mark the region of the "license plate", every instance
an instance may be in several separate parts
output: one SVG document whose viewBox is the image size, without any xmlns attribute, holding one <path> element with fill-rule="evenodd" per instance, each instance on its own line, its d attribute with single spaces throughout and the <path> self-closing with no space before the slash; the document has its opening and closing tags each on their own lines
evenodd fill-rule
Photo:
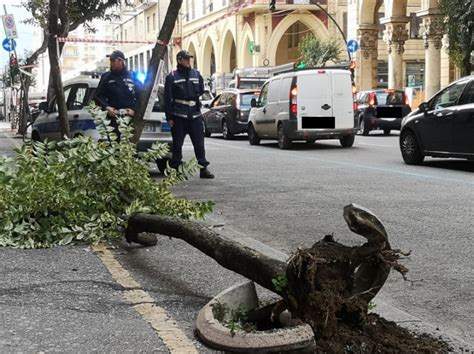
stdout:
<svg viewBox="0 0 474 354">
<path fill-rule="evenodd" d="M 335 117 L 313 117 L 303 116 L 302 119 L 302 129 L 334 129 L 335 127 Z"/>
<path fill-rule="evenodd" d="M 143 130 L 143 131 L 148 132 L 155 132 L 156 130 L 155 126 L 151 124 L 145 124 Z"/>
</svg>

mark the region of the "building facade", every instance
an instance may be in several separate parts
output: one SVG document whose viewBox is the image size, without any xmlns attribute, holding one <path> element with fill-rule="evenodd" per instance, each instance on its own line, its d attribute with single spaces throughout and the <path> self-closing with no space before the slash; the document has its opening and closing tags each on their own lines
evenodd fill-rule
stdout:
<svg viewBox="0 0 474 354">
<path fill-rule="evenodd" d="M 224 74 L 232 73 L 234 69 L 261 66 L 271 66 L 299 61 L 298 44 L 305 35 L 313 35 L 326 40 L 333 40 L 341 43 L 341 60 L 347 60 L 344 41 L 334 21 L 338 23 L 346 38 L 357 40 L 360 48 L 351 56 L 356 62 L 356 83 L 359 91 L 378 87 L 400 89 L 408 87 L 428 97 L 457 77 L 456 71 L 450 63 L 447 53 L 443 49 L 443 37 L 437 0 L 334 0 L 318 1 L 319 6 L 312 4 L 312 0 L 290 0 L 276 1 L 276 11 L 270 11 L 268 0 L 184 0 L 174 36 L 174 50 L 187 49 L 195 56 L 195 65 L 206 78 L 215 73 Z"/>
</svg>

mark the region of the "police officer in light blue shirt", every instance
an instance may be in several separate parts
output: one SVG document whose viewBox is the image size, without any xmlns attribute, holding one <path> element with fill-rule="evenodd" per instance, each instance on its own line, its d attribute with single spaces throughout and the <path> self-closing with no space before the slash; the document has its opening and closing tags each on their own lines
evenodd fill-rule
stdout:
<svg viewBox="0 0 474 354">
<path fill-rule="evenodd" d="M 172 153 L 172 158 L 170 162 L 170 167 L 177 168 L 182 162 L 182 146 L 186 135 L 189 134 L 194 147 L 195 156 L 201 168 L 199 177 L 211 179 L 215 176 L 206 168 L 209 164 L 205 156 L 204 137 L 203 122 L 200 108 L 201 104 L 199 98 L 204 92 L 204 82 L 202 77 L 199 72 L 191 67 L 191 58 L 193 57 L 187 50 L 183 50 L 177 53 L 177 60 L 178 64 L 177 69 L 173 71 L 167 76 L 165 84 L 165 108 L 166 118 L 170 126 L 173 140 Z"/>
</svg>

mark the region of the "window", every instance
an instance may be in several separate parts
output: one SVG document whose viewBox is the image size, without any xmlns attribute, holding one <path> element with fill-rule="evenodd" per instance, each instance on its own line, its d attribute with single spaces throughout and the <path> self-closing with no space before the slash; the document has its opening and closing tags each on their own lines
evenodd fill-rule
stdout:
<svg viewBox="0 0 474 354">
<path fill-rule="evenodd" d="M 156 31 L 156 14 L 153 14 L 153 31 Z"/>
<path fill-rule="evenodd" d="M 86 85 L 82 85 L 80 86 L 76 86 L 74 90 L 72 90 L 67 100 L 67 106 L 69 110 L 80 110 L 84 108 L 87 90 L 87 86 Z"/>
<path fill-rule="evenodd" d="M 222 0 L 222 5 L 224 8 L 227 4 L 227 0 Z"/>
<path fill-rule="evenodd" d="M 244 93 L 246 94 L 241 94 L 240 98 L 240 102 L 241 108 L 245 109 L 249 109 L 251 106 L 251 100 L 253 99 L 257 99 L 257 97 L 255 94 L 251 93 Z"/>
<path fill-rule="evenodd" d="M 150 32 L 151 27 L 150 26 L 150 16 L 147 16 L 146 23 L 146 28 L 147 26 L 146 31 L 149 32 Z"/>
<path fill-rule="evenodd" d="M 407 62 L 406 65 L 406 81 L 405 86 L 408 87 L 419 87 L 424 85 L 424 63 L 413 63 Z"/>
<path fill-rule="evenodd" d="M 220 98 L 219 103 L 220 101 L 219 106 L 224 106 L 231 105 L 234 98 L 234 94 L 230 93 L 223 93 Z"/>
<path fill-rule="evenodd" d="M 459 103 L 460 105 L 469 104 L 473 104 L 474 102 L 474 80 L 471 82 L 469 87 L 464 94 L 460 102 Z"/>
<path fill-rule="evenodd" d="M 410 13 L 410 38 L 412 39 L 416 39 L 421 38 L 419 31 L 420 33 L 421 18 L 416 15 L 416 13 Z"/>
<path fill-rule="evenodd" d="M 267 84 L 263 86 L 259 97 L 259 106 L 265 106 L 267 102 L 268 97 L 268 93 L 269 83 L 267 83 Z"/>
<path fill-rule="evenodd" d="M 430 102 L 430 109 L 435 110 L 450 107 L 456 104 L 466 86 L 468 81 L 462 81 L 450 86 L 444 90 L 438 95 Z"/>
<path fill-rule="evenodd" d="M 140 53 L 140 71 L 145 72 L 144 57 L 144 53 Z"/>
<path fill-rule="evenodd" d="M 380 61 L 382 62 L 378 62 L 377 73 L 377 88 L 387 88 L 388 86 L 388 62 L 384 62 Z"/>
<path fill-rule="evenodd" d="M 207 8 L 206 4 L 206 0 L 203 0 L 203 14 L 206 14 L 206 10 Z"/>
<path fill-rule="evenodd" d="M 191 19 L 194 20 L 195 18 L 195 1 L 191 1 Z"/>
<path fill-rule="evenodd" d="M 299 37 L 299 23 L 294 23 L 290 28 L 287 34 L 288 34 L 288 48 L 294 48 L 298 47 Z"/>
<path fill-rule="evenodd" d="M 383 38 L 383 33 L 385 29 L 385 25 L 380 23 L 382 18 L 384 18 L 384 13 L 378 13 L 377 16 L 377 24 L 379 29 L 378 34 L 378 38 L 381 39 Z"/>
<path fill-rule="evenodd" d="M 135 55 L 134 58 L 134 70 L 138 72 L 140 69 L 138 59 L 138 55 Z"/>
<path fill-rule="evenodd" d="M 150 50 L 148 51 L 147 52 L 147 64 L 148 66 L 151 58 L 151 50 Z"/>
<path fill-rule="evenodd" d="M 128 66 L 130 70 L 134 70 L 134 66 L 133 57 L 130 57 L 128 60 L 129 64 Z"/>
</svg>

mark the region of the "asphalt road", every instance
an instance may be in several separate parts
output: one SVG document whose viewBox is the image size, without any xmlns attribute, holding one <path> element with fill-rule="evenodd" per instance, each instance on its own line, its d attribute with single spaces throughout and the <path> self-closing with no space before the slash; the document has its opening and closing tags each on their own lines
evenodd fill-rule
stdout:
<svg viewBox="0 0 474 354">
<path fill-rule="evenodd" d="M 207 155 L 217 179 L 204 181 L 194 176 L 174 190 L 178 195 L 198 200 L 214 200 L 215 212 L 206 221 L 212 225 L 225 225 L 219 230 L 237 239 L 255 240 L 255 245 L 266 245 L 287 254 L 301 246 L 309 246 L 325 234 L 332 233 L 339 241 L 350 245 L 364 242 L 361 237 L 351 233 L 342 217 L 343 206 L 349 203 L 357 203 L 370 209 L 381 218 L 388 232 L 392 247 L 413 252 L 403 263 L 410 269 L 409 276 L 415 283 L 405 282 L 401 276 L 393 272 L 377 299 L 443 332 L 460 339 L 474 346 L 474 326 L 472 310 L 474 306 L 473 242 L 474 238 L 474 163 L 461 160 L 437 160 L 428 158 L 423 166 L 408 166 L 403 163 L 398 147 L 398 135 L 384 136 L 375 132 L 367 137 L 357 136 L 354 148 L 342 149 L 337 141 L 322 141 L 315 144 L 296 144 L 292 151 L 280 151 L 275 142 L 264 142 L 259 146 L 250 146 L 244 136 L 228 142 L 217 136 L 206 140 Z M 240 277 L 226 270 L 182 241 L 161 237 L 157 247 L 147 249 L 123 244 L 115 252 L 120 262 L 154 298 L 160 306 L 164 306 L 191 338 L 194 334 L 194 322 L 197 312 L 212 296 L 239 281 Z M 185 157 L 193 157 L 191 144 L 186 142 Z"/>
</svg>

